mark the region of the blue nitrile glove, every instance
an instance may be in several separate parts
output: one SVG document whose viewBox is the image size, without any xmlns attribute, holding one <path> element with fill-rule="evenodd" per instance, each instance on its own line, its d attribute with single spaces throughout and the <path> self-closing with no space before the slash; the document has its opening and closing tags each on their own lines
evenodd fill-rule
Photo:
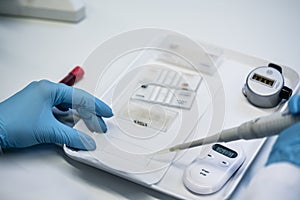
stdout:
<svg viewBox="0 0 300 200">
<path fill-rule="evenodd" d="M 6 100 L 0 103 L 0 146 L 3 148 L 17 148 L 26 147 L 42 143 L 54 143 L 65 144 L 76 149 L 91 150 L 95 149 L 96 145 L 93 139 L 89 136 L 58 121 L 54 116 L 52 109 L 54 106 L 59 105 L 62 107 L 75 109 L 91 131 L 102 132 L 106 132 L 107 129 L 102 117 L 110 117 L 113 115 L 110 107 L 98 99 L 86 92 L 60 83 L 53 83 L 49 81 L 44 80 L 36 82 L 32 82 L 25 88 Z"/>
<path fill-rule="evenodd" d="M 267 164 L 267 165 L 278 162 L 289 162 L 300 167 L 300 122 L 297 123 L 289 127 L 280 133 L 273 147 L 268 159 Z M 294 95 L 290 100 L 288 104 L 289 109 L 290 113 L 295 115 L 300 114 L 300 96 L 298 95 Z"/>
</svg>

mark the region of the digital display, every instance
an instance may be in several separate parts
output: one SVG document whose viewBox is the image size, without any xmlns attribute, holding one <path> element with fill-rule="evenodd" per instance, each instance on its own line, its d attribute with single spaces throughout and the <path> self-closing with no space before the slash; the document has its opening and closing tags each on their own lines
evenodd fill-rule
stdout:
<svg viewBox="0 0 300 200">
<path fill-rule="evenodd" d="M 252 79 L 264 84 L 272 87 L 275 81 L 266 77 L 262 76 L 258 74 L 254 73 L 254 76 L 253 74 Z"/>
<path fill-rule="evenodd" d="M 226 147 L 219 144 L 214 144 L 212 147 L 213 150 L 221 154 L 230 158 L 234 158 L 237 157 L 238 154 L 236 154 L 238 153 Z"/>
</svg>

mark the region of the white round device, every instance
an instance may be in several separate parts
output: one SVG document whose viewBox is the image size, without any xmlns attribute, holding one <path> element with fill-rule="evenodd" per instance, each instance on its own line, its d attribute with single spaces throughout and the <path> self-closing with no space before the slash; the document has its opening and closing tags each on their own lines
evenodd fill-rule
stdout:
<svg viewBox="0 0 300 200">
<path fill-rule="evenodd" d="M 243 93 L 246 97 L 250 103 L 256 106 L 264 108 L 269 108 L 274 107 L 279 104 L 282 99 L 289 99 L 292 93 L 292 90 L 284 85 L 284 78 L 282 74 L 282 68 L 279 66 L 271 63 L 267 66 L 264 66 L 256 68 L 250 72 L 247 77 L 246 82 L 243 89 Z"/>
</svg>

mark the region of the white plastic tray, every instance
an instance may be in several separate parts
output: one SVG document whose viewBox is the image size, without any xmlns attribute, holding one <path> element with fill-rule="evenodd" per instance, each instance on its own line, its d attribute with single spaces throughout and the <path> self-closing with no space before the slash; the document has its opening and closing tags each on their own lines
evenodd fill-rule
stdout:
<svg viewBox="0 0 300 200">
<path fill-rule="evenodd" d="M 115 166 L 123 160 L 118 161 L 118 155 L 110 154 L 103 143 L 101 148 L 107 152 L 104 159 L 111 159 L 111 165 L 107 165 L 103 160 L 97 159 L 88 152 L 82 151 L 76 151 L 64 147 L 65 153 L 72 158 L 79 161 L 132 181 L 161 192 L 183 199 L 228 199 L 239 183 L 255 157 L 264 143 L 265 139 L 259 139 L 248 141 L 236 141 L 235 144 L 242 147 L 247 158 L 241 167 L 225 185 L 222 189 L 215 193 L 208 195 L 198 195 L 191 192 L 183 185 L 182 178 L 184 170 L 195 158 L 201 154 L 202 148 L 189 149 L 162 170 L 150 171 L 143 173 L 128 173 L 118 168 L 111 167 L 116 160 Z M 248 102 L 242 93 L 242 88 L 245 82 L 247 74 L 254 68 L 260 66 L 265 66 L 270 62 L 265 60 L 245 55 L 226 49 L 222 49 L 222 60 L 218 68 L 220 75 L 222 79 L 225 92 L 225 115 L 224 128 L 228 128 L 239 125 L 243 122 L 254 118 L 260 116 L 266 115 L 276 111 L 285 109 L 286 103 L 271 109 L 263 109 L 255 107 Z M 282 65 L 285 78 L 285 84 L 294 90 L 298 89 L 299 83 L 299 76 L 295 71 L 288 67 Z M 115 130 L 116 124 L 113 118 L 107 121 L 109 130 L 107 135 L 113 135 Z M 203 96 L 197 99 L 197 105 L 204 105 L 203 110 L 198 106 L 199 113 L 206 113 L 206 107 L 205 102 L 207 102 Z M 93 72 L 86 71 L 86 78 L 77 86 L 85 89 L 85 84 L 88 84 L 88 74 Z M 81 121 L 74 127 L 91 134 Z M 103 98 L 107 102 L 112 102 L 108 99 L 113 97 L 113 93 L 112 95 L 109 90 Z M 199 122 L 198 126 L 204 125 L 209 119 L 202 118 Z M 191 128 L 191 124 L 187 124 L 186 129 Z M 207 44 L 202 45 L 209 46 Z M 198 89 L 201 91 L 201 87 Z"/>
</svg>

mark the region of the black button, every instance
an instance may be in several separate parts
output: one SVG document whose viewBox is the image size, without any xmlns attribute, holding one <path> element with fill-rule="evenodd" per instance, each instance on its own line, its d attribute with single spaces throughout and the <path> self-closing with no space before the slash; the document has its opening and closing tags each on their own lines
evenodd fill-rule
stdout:
<svg viewBox="0 0 300 200">
<path fill-rule="evenodd" d="M 289 99 L 292 94 L 292 89 L 289 88 L 285 86 L 283 86 L 283 88 L 281 90 L 280 95 L 279 93 L 280 98 L 288 100 L 286 99 Z"/>
<path fill-rule="evenodd" d="M 273 63 L 269 63 L 268 66 L 269 67 L 271 67 L 277 70 L 281 73 L 282 73 L 282 68 L 279 66 Z"/>
</svg>

